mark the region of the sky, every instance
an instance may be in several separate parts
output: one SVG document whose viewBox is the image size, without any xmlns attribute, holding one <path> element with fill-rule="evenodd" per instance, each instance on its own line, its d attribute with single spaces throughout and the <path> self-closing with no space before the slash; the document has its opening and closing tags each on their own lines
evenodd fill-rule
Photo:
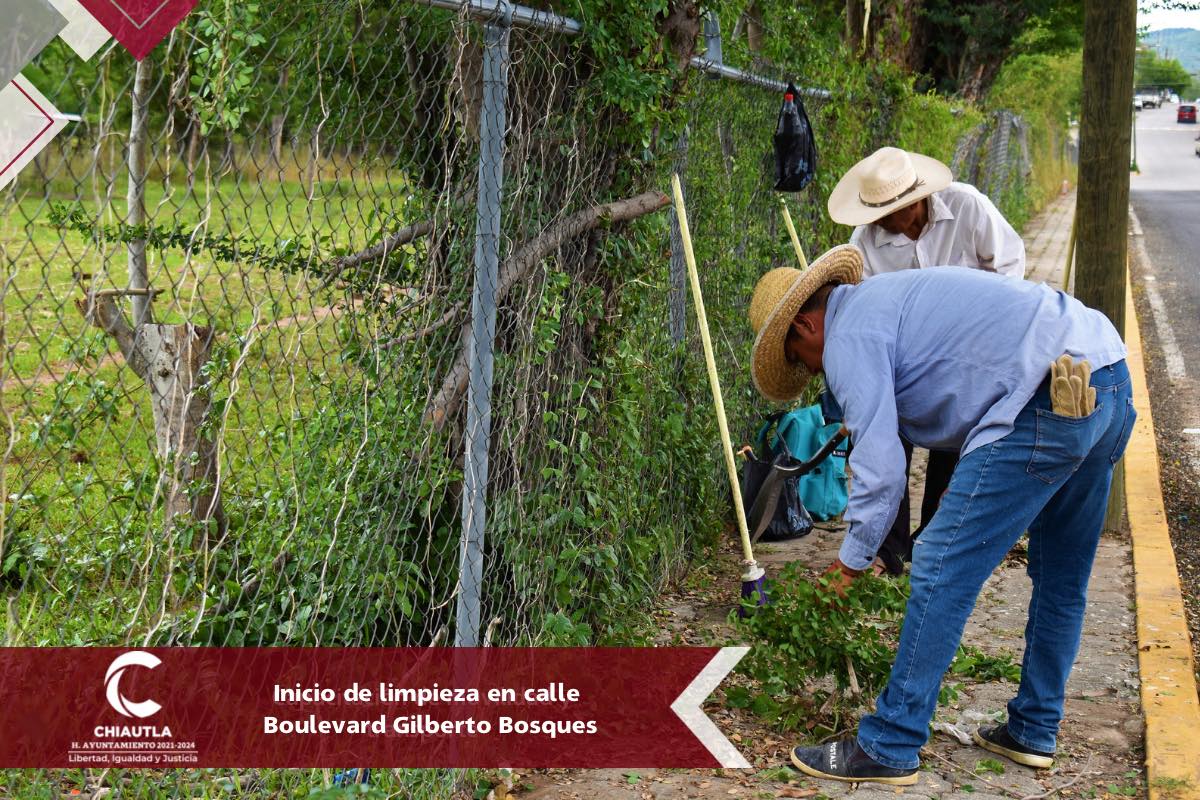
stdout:
<svg viewBox="0 0 1200 800">
<path fill-rule="evenodd" d="M 1138 28 L 1145 27 L 1152 31 L 1167 28 L 1193 28 L 1200 29 L 1200 11 L 1158 10 L 1147 12 L 1139 10 L 1138 17 Z"/>
</svg>

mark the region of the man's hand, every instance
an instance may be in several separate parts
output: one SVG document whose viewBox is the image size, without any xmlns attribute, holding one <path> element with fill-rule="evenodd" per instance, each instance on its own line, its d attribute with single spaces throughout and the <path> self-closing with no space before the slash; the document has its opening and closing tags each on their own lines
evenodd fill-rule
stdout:
<svg viewBox="0 0 1200 800">
<path fill-rule="evenodd" d="M 844 599 L 848 588 L 858 576 L 862 575 L 865 570 L 855 570 L 842 563 L 839 559 L 835 559 L 822 574 L 822 578 L 828 579 L 828 588 Z"/>
</svg>

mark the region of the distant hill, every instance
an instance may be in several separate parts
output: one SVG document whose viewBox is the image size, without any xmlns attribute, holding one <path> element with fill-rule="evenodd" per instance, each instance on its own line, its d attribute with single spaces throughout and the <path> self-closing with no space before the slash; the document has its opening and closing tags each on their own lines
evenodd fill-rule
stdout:
<svg viewBox="0 0 1200 800">
<path fill-rule="evenodd" d="M 1159 56 L 1177 59 L 1190 74 L 1200 72 L 1200 30 L 1188 28 L 1169 28 L 1148 33 L 1143 38 L 1143 42 L 1156 50 Z"/>
</svg>

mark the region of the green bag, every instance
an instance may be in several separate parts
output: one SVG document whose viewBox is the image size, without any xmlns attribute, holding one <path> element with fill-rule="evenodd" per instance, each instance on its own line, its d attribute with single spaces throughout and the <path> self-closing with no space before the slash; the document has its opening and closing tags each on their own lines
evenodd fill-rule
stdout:
<svg viewBox="0 0 1200 800">
<path fill-rule="evenodd" d="M 805 461 L 813 457 L 840 429 L 840 423 L 826 424 L 819 405 L 813 405 L 771 415 L 760 429 L 756 438 L 761 452 L 775 455 L 783 446 L 794 460 Z M 800 495 L 803 505 L 815 519 L 829 520 L 843 513 L 848 501 L 848 483 L 846 473 L 847 448 L 843 445 L 810 472 L 800 477 Z"/>
</svg>

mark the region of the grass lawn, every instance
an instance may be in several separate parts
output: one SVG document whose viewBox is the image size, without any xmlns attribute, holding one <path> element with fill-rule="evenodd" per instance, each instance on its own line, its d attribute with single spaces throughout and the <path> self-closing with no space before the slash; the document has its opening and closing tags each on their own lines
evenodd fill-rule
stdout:
<svg viewBox="0 0 1200 800">
<path fill-rule="evenodd" d="M 348 786 L 344 788 L 331 788 L 332 780 L 341 770 L 280 770 L 182 769 L 162 770 L 140 769 L 86 770 L 0 770 L 0 796 L 25 800 L 56 800 L 73 795 L 87 797 L 99 787 L 112 789 L 111 796 L 131 800 L 175 800 L 180 797 L 213 800 L 220 798 L 304 797 L 310 800 L 335 800 L 339 798 L 437 800 L 470 793 L 478 787 L 491 787 L 500 781 L 492 770 L 371 769 L 369 786 Z"/>
<path fill-rule="evenodd" d="M 3 485 L 6 546 L 0 547 L 0 596 L 9 602 L 0 645 L 116 643 L 136 639 L 170 597 L 185 597 L 195 588 L 174 577 L 188 549 L 162 540 L 160 490 L 149 394 L 107 335 L 86 325 L 74 304 L 89 286 L 122 288 L 127 271 L 124 245 L 98 244 L 49 223 L 49 202 L 80 202 L 90 218 L 103 207 L 52 186 L 51 199 L 25 197 L 9 204 L 0 218 L 0 254 L 8 267 L 3 286 L 3 378 L 0 401 L 11 420 L 11 452 L 4 466 Z M 205 253 L 149 252 L 150 286 L 164 290 L 153 305 L 156 321 L 215 324 L 231 365 L 214 384 L 214 398 L 226 399 L 221 447 L 224 496 L 239 537 L 251 537 L 256 522 L 237 511 L 293 482 L 295 459 L 304 457 L 304 442 L 294 440 L 294 422 L 325 403 L 335 382 L 361 383 L 367 379 L 342 359 L 337 327 L 364 322 L 338 295 L 313 296 L 316 279 L 213 261 Z M 382 219 L 402 219 L 406 197 L 402 180 L 376 178 L 369 188 L 337 180 L 317 183 L 311 203 L 300 183 L 256 183 L 231 177 L 189 193 L 174 182 L 148 185 L 147 200 L 151 223 L 190 229 L 206 219 L 208 230 L 272 244 L 290 236 L 325 242 L 322 248 L 361 248 Z M 271 558 L 279 532 L 259 530 L 262 547 Z M 118 221 L 125 205 L 119 197 L 108 209 L 105 221 Z"/>
</svg>

